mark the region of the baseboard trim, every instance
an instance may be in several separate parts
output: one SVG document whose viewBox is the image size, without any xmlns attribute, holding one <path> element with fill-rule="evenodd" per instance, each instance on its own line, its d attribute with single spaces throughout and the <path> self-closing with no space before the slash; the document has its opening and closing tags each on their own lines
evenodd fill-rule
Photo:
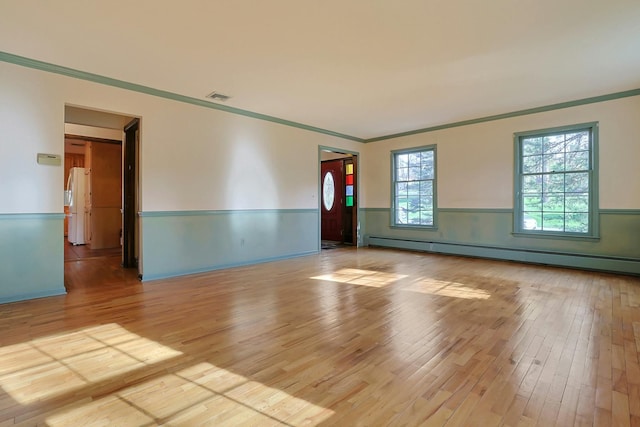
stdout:
<svg viewBox="0 0 640 427">
<path fill-rule="evenodd" d="M 16 295 L 12 295 L 8 297 L 0 297 L 0 304 L 12 303 L 21 301 L 41 298 L 64 295 L 66 294 L 66 289 L 53 289 L 45 290 L 33 293 L 20 294 Z"/>
<path fill-rule="evenodd" d="M 378 236 L 368 236 L 368 246 L 375 246 L 456 255 L 483 258 L 505 260 L 536 264 L 540 264 L 616 273 L 635 275 L 640 275 L 640 259 L 592 255 L 588 254 L 575 254 L 523 249 L 473 245 L 457 243 L 394 238 Z"/>
<path fill-rule="evenodd" d="M 143 282 L 147 282 L 183 276 L 221 270 L 231 268 L 247 266 L 296 258 L 318 254 L 319 250 L 310 251 L 276 257 L 264 258 L 243 262 L 208 266 L 204 268 L 152 275 L 139 275 L 139 279 Z"/>
</svg>

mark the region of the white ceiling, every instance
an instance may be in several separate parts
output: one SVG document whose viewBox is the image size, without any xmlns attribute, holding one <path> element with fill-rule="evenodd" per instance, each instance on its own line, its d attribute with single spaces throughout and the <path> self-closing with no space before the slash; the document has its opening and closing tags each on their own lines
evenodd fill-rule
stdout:
<svg viewBox="0 0 640 427">
<path fill-rule="evenodd" d="M 83 0 L 8 0 L 0 2 L 0 51 L 26 57 L 201 99 L 213 90 L 232 96 L 226 105 L 366 139 L 460 121 L 640 88 L 640 0 L 281 0 L 184 0 L 178 1 L 134 0 L 87 1 Z"/>
</svg>

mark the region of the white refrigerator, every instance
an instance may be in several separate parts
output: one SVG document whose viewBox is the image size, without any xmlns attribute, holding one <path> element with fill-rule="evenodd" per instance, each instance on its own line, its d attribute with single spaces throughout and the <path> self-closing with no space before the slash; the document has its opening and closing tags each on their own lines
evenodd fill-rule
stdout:
<svg viewBox="0 0 640 427">
<path fill-rule="evenodd" d="M 85 235 L 85 217 L 86 181 L 85 168 L 73 167 L 70 171 L 65 194 L 65 203 L 69 206 L 68 229 L 68 241 L 74 245 L 86 244 Z"/>
</svg>

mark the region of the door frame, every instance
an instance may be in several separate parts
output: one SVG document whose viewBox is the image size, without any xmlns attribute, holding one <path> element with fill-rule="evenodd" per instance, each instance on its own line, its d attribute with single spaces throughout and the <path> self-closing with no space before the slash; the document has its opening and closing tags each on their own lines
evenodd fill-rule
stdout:
<svg viewBox="0 0 640 427">
<path fill-rule="evenodd" d="M 140 276 L 141 272 L 140 229 L 139 219 L 137 214 L 140 201 L 139 186 L 139 175 L 140 127 L 140 118 L 133 118 L 123 129 L 124 134 L 123 143 L 123 153 L 122 157 L 123 165 L 123 190 L 122 195 L 123 199 L 122 204 L 123 223 L 122 264 L 124 268 L 137 268 Z"/>
<path fill-rule="evenodd" d="M 355 246 L 359 247 L 363 246 L 363 236 L 360 235 L 360 190 L 360 164 L 359 160 L 360 156 L 359 152 L 349 150 L 341 148 L 319 145 L 318 148 L 317 173 L 317 186 L 318 202 L 317 206 L 318 218 L 317 224 L 318 246 L 318 252 L 321 252 L 322 242 L 321 227 L 322 205 L 322 173 L 321 169 L 322 157 L 322 152 L 330 152 L 340 154 L 348 154 L 352 156 L 355 167 L 355 177 L 356 175 L 355 191 L 356 197 L 354 201 L 355 206 L 356 218 L 355 222 L 353 225 Z"/>
<path fill-rule="evenodd" d="M 124 203 L 125 186 L 124 181 L 124 171 L 126 143 L 126 129 L 137 121 L 138 129 L 134 156 L 135 172 L 135 185 L 134 189 L 135 205 L 132 210 L 135 217 L 135 236 L 138 253 L 137 266 L 138 279 L 142 279 L 143 258 L 142 241 L 142 225 L 138 214 L 141 207 L 142 192 L 141 187 L 142 178 L 141 174 L 142 166 L 141 156 L 142 136 L 141 116 L 123 112 L 101 109 L 93 105 L 84 105 L 64 103 L 65 111 L 64 124 L 79 125 L 94 128 L 100 128 L 120 131 L 121 136 L 119 142 L 122 147 L 121 163 L 123 172 L 122 179 L 122 215 L 123 221 L 125 212 Z M 99 138 L 82 135 L 74 135 L 85 140 L 91 139 L 103 142 L 108 141 L 103 138 Z M 71 116 L 67 116 L 67 108 L 72 108 L 79 111 L 72 112 Z M 73 135 L 73 131 L 67 134 L 66 125 L 64 135 Z M 123 224 L 123 246 L 124 244 L 124 221 Z M 121 246 L 121 253 L 124 253 L 124 247 Z M 121 254 L 121 267 L 124 261 Z"/>
</svg>

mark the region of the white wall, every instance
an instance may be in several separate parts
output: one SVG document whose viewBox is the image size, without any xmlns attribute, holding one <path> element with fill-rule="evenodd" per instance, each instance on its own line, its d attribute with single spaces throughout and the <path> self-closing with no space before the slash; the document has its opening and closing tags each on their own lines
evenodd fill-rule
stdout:
<svg viewBox="0 0 640 427">
<path fill-rule="evenodd" d="M 98 127 L 98 128 L 111 129 L 121 131 L 134 118 L 107 112 L 75 107 L 68 104 L 65 108 L 65 123 L 77 125 L 82 125 Z"/>
<path fill-rule="evenodd" d="M 66 134 L 89 137 L 107 139 L 119 141 L 122 141 L 124 137 L 124 133 L 123 128 L 119 129 L 112 129 L 90 126 L 65 123 L 64 128 Z"/>
<path fill-rule="evenodd" d="M 318 205 L 318 146 L 323 145 L 355 151 L 361 150 L 361 144 L 326 135 L 147 95 L 0 62 L 0 127 L 3 131 L 0 147 L 0 213 L 62 213 L 64 208 L 59 184 L 63 181 L 63 167 L 37 166 L 35 155 L 39 152 L 62 154 L 64 150 L 64 108 L 66 104 L 141 117 L 141 159 L 142 211 L 261 209 L 316 209 Z"/>
<path fill-rule="evenodd" d="M 361 176 L 361 206 L 368 208 L 388 208 L 390 204 L 390 150 L 437 144 L 438 208 L 513 208 L 514 147 L 513 134 L 519 132 L 590 122 L 599 122 L 599 190 L 600 209 L 640 209 L 640 96 L 610 101 L 442 130 L 366 144 L 364 151 L 367 160 Z"/>
<path fill-rule="evenodd" d="M 20 77 L 18 67 L 2 63 L 0 69 L 0 163 L 0 213 L 61 213 L 63 204 L 62 190 L 63 180 L 63 167 L 37 165 L 37 156 L 39 152 L 62 155 L 64 151 L 64 103 L 49 101 L 61 98 L 61 89 L 41 73 L 29 72 Z"/>
</svg>

